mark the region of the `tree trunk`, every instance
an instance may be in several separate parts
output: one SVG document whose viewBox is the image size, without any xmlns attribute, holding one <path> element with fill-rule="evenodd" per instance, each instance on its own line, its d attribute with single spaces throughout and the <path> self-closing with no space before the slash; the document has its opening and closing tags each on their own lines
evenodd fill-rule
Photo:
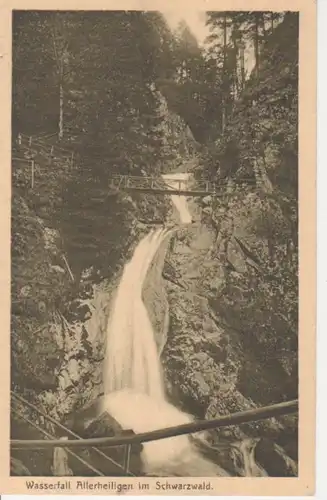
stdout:
<svg viewBox="0 0 327 500">
<path fill-rule="evenodd" d="M 255 28 L 254 45 L 255 55 L 256 67 L 255 65 L 256 71 L 256 76 L 259 77 L 259 19 L 260 13 L 255 13 Z"/>
<path fill-rule="evenodd" d="M 62 80 L 60 78 L 59 91 L 59 130 L 58 137 L 59 135 L 59 140 L 63 140 L 64 130 L 64 118 L 63 114 L 64 100 L 64 93 Z"/>
<path fill-rule="evenodd" d="M 225 74 L 226 66 L 226 60 L 227 52 L 226 54 L 227 46 L 227 17 L 225 13 L 224 17 L 223 32 L 224 41 L 223 50 L 223 66 L 224 72 Z"/>
<path fill-rule="evenodd" d="M 265 21 L 265 17 L 264 13 L 262 13 L 261 18 L 262 31 L 263 39 L 264 41 L 266 38 L 266 32 Z"/>
<path fill-rule="evenodd" d="M 61 47 L 60 49 L 60 36 L 58 36 L 58 28 L 57 24 L 58 20 L 56 14 L 54 14 L 53 21 L 51 28 L 53 47 L 54 57 L 56 62 L 58 74 L 59 86 L 59 111 L 58 134 L 58 138 L 60 141 L 63 137 L 64 130 L 63 129 L 64 126 L 63 121 L 64 92 L 63 86 L 64 74 L 64 49 Z"/>
<path fill-rule="evenodd" d="M 244 46 L 242 45 L 240 49 L 240 56 L 241 74 L 241 87 L 243 91 L 245 84 L 245 61 Z"/>
<path fill-rule="evenodd" d="M 235 100 L 236 100 L 239 94 L 240 87 L 238 75 L 238 62 L 239 48 L 237 42 L 237 38 L 234 34 L 233 38 L 234 50 L 234 87 L 235 85 L 234 92 L 234 96 Z"/>
<path fill-rule="evenodd" d="M 226 71 L 227 49 L 227 16 L 228 15 L 224 14 L 223 29 L 223 88 L 222 111 L 222 134 L 224 134 L 226 122 L 227 106 L 227 98 Z"/>
</svg>

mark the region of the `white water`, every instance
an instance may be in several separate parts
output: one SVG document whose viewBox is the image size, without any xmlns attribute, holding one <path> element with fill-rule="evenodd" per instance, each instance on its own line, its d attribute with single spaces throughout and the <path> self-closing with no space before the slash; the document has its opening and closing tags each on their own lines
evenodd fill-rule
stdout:
<svg viewBox="0 0 327 500">
<path fill-rule="evenodd" d="M 153 329 L 145 306 L 142 299 L 142 289 L 147 271 L 157 250 L 168 233 L 164 228 L 149 233 L 138 245 L 130 262 L 126 264 L 123 273 L 114 302 L 107 329 L 107 349 L 104 382 L 106 394 L 125 389 L 132 389 L 140 393 L 144 393 L 157 399 L 164 399 L 164 392 L 160 364 Z"/>
<path fill-rule="evenodd" d="M 184 196 L 172 195 L 171 198 L 172 202 L 176 208 L 179 214 L 181 223 L 192 223 L 192 217 L 189 211 L 187 203 L 187 198 Z M 187 186 L 187 182 L 189 179 L 190 175 L 186 173 L 178 173 L 174 174 L 168 174 L 162 176 L 166 183 L 168 187 L 173 189 L 180 184 L 178 181 L 182 181 L 180 185 L 182 189 Z M 173 179 L 173 182 L 170 181 Z"/>
<path fill-rule="evenodd" d="M 130 262 L 126 264 L 117 292 L 107 330 L 107 349 L 105 375 L 105 390 L 106 394 L 101 411 L 106 411 L 116 419 L 123 428 L 139 433 L 192 422 L 192 417 L 180 411 L 166 401 L 161 371 L 161 366 L 152 325 L 142 298 L 142 289 L 148 269 L 158 249 L 168 233 L 164 228 L 151 232 L 140 241 Z M 216 465 L 198 455 L 186 435 L 145 443 L 141 456 L 145 473 L 157 475 L 207 476 L 225 475 Z M 177 209 L 182 223 L 188 223 L 192 221 L 185 197 L 173 195 L 172 201 Z M 188 174 L 174 174 L 166 177 L 187 182 Z M 173 188 L 175 183 L 169 182 L 169 186 Z"/>
</svg>

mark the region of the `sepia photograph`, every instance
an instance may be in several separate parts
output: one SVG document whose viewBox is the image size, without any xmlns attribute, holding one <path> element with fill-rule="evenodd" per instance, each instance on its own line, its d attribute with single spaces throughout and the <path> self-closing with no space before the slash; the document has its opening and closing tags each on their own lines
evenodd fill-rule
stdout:
<svg viewBox="0 0 327 500">
<path fill-rule="evenodd" d="M 202 494 L 213 494 L 212 478 L 299 478 L 299 133 L 299 12 L 260 10 L 170 10 L 12 10 L 11 218 L 10 435 L 10 476 L 24 476 L 29 494 L 48 488 L 40 479 L 58 476 L 57 490 L 63 493 L 71 488 L 70 477 L 77 476 L 77 493 L 132 493 L 134 488 L 120 478 L 160 478 L 155 484 L 156 494 L 187 493 L 188 486 Z M 190 483 L 170 483 L 164 478 L 190 478 Z"/>
</svg>

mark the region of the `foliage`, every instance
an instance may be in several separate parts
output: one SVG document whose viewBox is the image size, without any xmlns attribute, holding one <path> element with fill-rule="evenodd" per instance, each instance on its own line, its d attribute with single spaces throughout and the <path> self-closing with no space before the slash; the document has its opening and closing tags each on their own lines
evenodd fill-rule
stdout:
<svg viewBox="0 0 327 500">
<path fill-rule="evenodd" d="M 234 176 L 238 169 L 242 177 L 253 175 L 253 168 L 254 160 L 261 159 L 268 167 L 270 180 L 281 190 L 294 197 L 297 193 L 297 115 L 298 100 L 297 96 L 298 68 L 298 15 L 289 13 L 266 40 L 262 50 L 260 72 L 258 77 L 254 72 L 245 86 L 244 90 L 233 106 L 233 111 L 227 122 L 224 136 L 216 140 L 216 147 L 210 146 L 214 153 L 209 155 L 207 167 L 210 171 L 215 170 L 217 177 Z M 210 165 L 210 155 L 213 159 Z"/>
<path fill-rule="evenodd" d="M 167 128 L 167 113 L 162 113 L 162 97 L 154 84 L 159 77 L 168 77 L 172 72 L 172 37 L 160 13 L 132 11 L 96 12 L 15 11 L 13 18 L 13 140 L 18 132 L 35 135 L 55 133 L 54 137 L 32 142 L 31 146 L 12 144 L 16 156 L 34 159 L 34 187 L 31 186 L 31 165 L 23 162 L 13 164 L 12 253 L 12 361 L 13 383 L 23 387 L 31 386 L 42 390 L 55 388 L 57 372 L 62 359 L 56 335 L 51 328 L 58 311 L 71 321 L 82 314 L 80 307 L 76 313 L 76 297 L 90 293 L 89 285 L 116 274 L 138 237 L 137 218 L 164 218 L 166 210 L 166 203 L 110 192 L 108 180 L 113 173 L 128 173 L 154 175 L 169 161 L 180 155 L 178 140 L 173 150 L 167 151 L 166 143 L 178 135 Z M 75 152 L 75 162 L 68 162 L 56 148 L 57 142 Z M 56 359 L 50 374 L 47 367 L 54 355 Z M 49 232 L 57 235 L 50 244 L 47 236 Z M 50 155 L 52 144 L 58 153 Z M 90 348 L 84 338 L 84 347 L 89 352 Z M 87 280 L 80 279 L 87 270 Z"/>
<path fill-rule="evenodd" d="M 155 174 L 173 155 L 165 146 L 164 136 L 171 133 L 164 127 L 165 117 L 162 113 L 162 99 L 156 88 L 155 81 L 172 73 L 172 37 L 162 16 L 156 12 L 127 11 L 101 12 L 25 12 L 14 13 L 14 66 L 13 89 L 14 96 L 13 123 L 16 130 L 32 133 L 58 130 L 60 141 L 74 148 L 81 160 L 76 163 L 74 169 L 63 169 L 62 162 L 56 165 L 51 160 L 47 171 L 43 168 L 49 159 L 36 155 L 36 194 L 29 192 L 30 204 L 42 217 L 51 215 L 51 223 L 61 231 L 69 256 L 76 256 L 72 261 L 72 267 L 77 276 L 96 261 L 102 270 L 99 276 L 107 275 L 125 253 L 131 241 L 132 224 L 134 207 L 128 197 L 109 193 L 108 179 L 112 173 Z"/>
<path fill-rule="evenodd" d="M 295 396 L 297 389 L 297 149 L 298 15 L 287 13 L 276 22 L 274 13 L 237 12 L 207 13 L 211 34 L 206 49 L 200 48 L 187 26 L 183 23 L 172 34 L 160 13 L 135 11 L 89 12 L 25 12 L 14 13 L 13 46 L 13 129 L 31 134 L 54 132 L 61 143 L 75 150 L 78 160 L 72 165 L 31 148 L 20 154 L 33 154 L 35 162 L 35 187 L 31 190 L 28 170 L 15 168 L 13 175 L 12 276 L 12 358 L 13 383 L 22 387 L 30 386 L 42 390 L 55 388 L 57 371 L 63 357 L 50 326 L 55 312 L 74 315 L 74 299 L 82 292 L 82 276 L 88 273 L 88 284 L 115 277 L 142 231 L 138 219 L 164 220 L 167 210 L 166 202 L 154 198 L 111 192 L 108 181 L 113 174 L 158 175 L 192 155 L 185 122 L 201 146 L 202 158 L 196 174 L 211 179 L 248 177 L 254 180 L 264 175 L 272 182 L 271 192 L 251 195 L 247 189 L 236 188 L 211 212 L 218 237 L 223 237 L 222 251 L 213 245 L 210 266 L 200 277 L 201 291 L 212 295 L 203 322 L 198 310 L 194 310 L 194 344 L 199 344 L 199 333 L 212 309 L 237 335 L 247 356 L 242 366 L 240 360 L 230 359 L 230 348 L 222 343 L 201 341 L 198 351 L 180 349 L 172 343 L 173 361 L 181 367 L 188 353 L 191 377 L 183 380 L 182 370 L 176 379 L 189 395 L 191 403 L 202 390 L 198 412 L 203 417 L 214 386 L 212 364 L 206 358 L 213 358 L 227 385 L 235 374 L 230 396 L 220 402 L 226 412 L 242 407 L 245 399 L 257 403 Z M 244 255 L 246 271 L 238 271 L 228 262 L 230 245 L 236 241 Z M 253 46 L 255 66 L 250 76 L 245 74 L 244 51 L 249 40 Z M 90 358 L 92 349 L 83 330 L 82 348 L 73 356 Z M 187 303 L 184 322 L 193 321 L 191 305 Z M 48 230 L 57 231 L 58 238 L 50 244 L 46 236 Z M 203 380 L 204 361 L 208 363 L 208 380 Z M 50 353 L 52 373 L 46 373 L 49 362 L 44 353 Z M 226 218 L 224 230 L 220 214 L 223 207 Z M 62 255 L 67 256 L 74 283 Z M 192 335 L 187 329 L 186 341 Z"/>
<path fill-rule="evenodd" d="M 229 245 L 236 242 L 247 263 L 246 271 L 229 269 L 224 287 L 212 302 L 212 306 L 225 322 L 242 335 L 242 345 L 254 356 L 260 367 L 257 374 L 253 374 L 252 361 L 245 365 L 239 380 L 239 388 L 243 394 L 263 403 L 297 396 L 298 289 L 298 212 L 297 199 L 298 147 L 297 134 L 298 112 L 298 18 L 296 14 L 286 13 L 283 20 L 265 40 L 260 52 L 260 72 L 254 71 L 234 105 L 233 111 L 226 124 L 224 135 L 207 148 L 204 169 L 198 175 L 210 175 L 216 178 L 255 178 L 257 182 L 267 177 L 271 183 L 271 191 L 267 193 L 262 185 L 258 185 L 258 193 L 238 189 L 234 186 L 232 194 L 215 209 L 213 216 L 219 228 L 222 210 L 226 215 L 230 238 L 225 245 L 225 253 L 222 258 L 229 259 Z"/>
<path fill-rule="evenodd" d="M 21 387 L 39 390 L 56 387 L 55 369 L 59 367 L 63 354 L 59 349 L 51 329 L 53 314 L 57 307 L 59 301 L 64 301 L 67 291 L 70 287 L 69 280 L 64 270 L 60 265 L 60 255 L 53 252 L 45 226 L 28 207 L 21 196 L 14 192 L 12 208 L 12 266 L 11 270 L 12 280 L 11 290 L 12 306 L 11 313 L 12 373 L 12 383 Z M 58 251 L 61 245 L 57 241 Z"/>
</svg>

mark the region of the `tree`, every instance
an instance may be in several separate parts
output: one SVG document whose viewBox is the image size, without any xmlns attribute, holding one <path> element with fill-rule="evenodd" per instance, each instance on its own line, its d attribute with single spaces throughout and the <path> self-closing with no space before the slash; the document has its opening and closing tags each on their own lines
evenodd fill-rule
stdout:
<svg viewBox="0 0 327 500">
<path fill-rule="evenodd" d="M 230 23 L 229 12 L 207 12 L 207 24 L 211 32 L 211 36 L 208 38 L 207 42 L 211 44 L 211 50 L 216 54 L 215 58 L 217 63 L 217 69 L 219 68 L 222 74 L 222 81 L 221 86 L 222 98 L 221 129 L 223 134 L 226 124 L 229 87 L 229 77 L 227 68 L 228 66 L 228 43 Z"/>
<path fill-rule="evenodd" d="M 83 26 L 80 21 L 80 15 L 67 12 L 47 11 L 18 11 L 14 13 L 13 28 L 13 78 L 14 110 L 13 117 L 16 121 L 20 114 L 25 127 L 19 131 L 37 133 L 41 128 L 43 132 L 57 132 L 59 140 L 63 139 L 64 133 L 64 111 L 67 107 L 66 97 L 69 93 L 74 65 L 74 59 L 77 55 L 72 46 L 71 40 L 77 39 L 81 40 Z M 33 124 L 31 130 L 26 130 L 26 123 Z M 29 121 L 25 118 L 31 114 Z"/>
</svg>

